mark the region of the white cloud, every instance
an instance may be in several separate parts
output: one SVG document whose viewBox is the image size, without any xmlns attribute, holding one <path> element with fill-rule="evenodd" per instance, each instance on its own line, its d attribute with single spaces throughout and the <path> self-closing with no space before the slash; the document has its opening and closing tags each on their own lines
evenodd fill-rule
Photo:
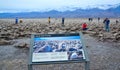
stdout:
<svg viewBox="0 0 120 70">
<path fill-rule="evenodd" d="M 86 7 L 93 5 L 91 6 L 97 5 L 112 4 L 110 5 L 120 3 L 120 0 L 0 0 L 0 11 L 4 11 L 6 9 L 9 11 L 12 11 L 10 10 L 11 8 L 13 12 L 14 10 L 18 11 L 16 10 L 23 11 L 28 11 L 26 10 L 31 11 L 36 11 L 34 10 L 39 11 L 43 11 L 49 9 L 59 9 L 57 10 L 64 8 L 62 9 L 67 9 L 67 7 L 71 8 L 71 9 L 75 7 L 86 8 L 88 8 Z M 4 10 L 2 10 L 3 8 Z"/>
</svg>

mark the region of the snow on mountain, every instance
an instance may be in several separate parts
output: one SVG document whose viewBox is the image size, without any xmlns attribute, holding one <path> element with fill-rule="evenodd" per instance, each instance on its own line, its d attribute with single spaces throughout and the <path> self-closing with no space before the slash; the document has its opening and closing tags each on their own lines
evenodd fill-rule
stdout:
<svg viewBox="0 0 120 70">
<path fill-rule="evenodd" d="M 76 7 L 76 6 L 69 7 L 65 7 L 54 9 L 47 9 L 43 11 L 45 12 L 37 11 L 27 12 L 23 12 L 19 13 L 21 12 L 17 13 L 0 13 L 0 18 L 15 18 L 16 16 L 22 18 L 43 18 L 51 16 L 52 17 L 120 17 L 120 2 L 119 4 L 111 5 L 101 5 L 89 6 L 85 8 Z"/>
<path fill-rule="evenodd" d="M 119 4 L 111 5 L 100 5 L 94 6 L 94 7 L 105 10 L 111 8 L 115 8 L 119 6 L 120 6 L 120 2 Z"/>
<path fill-rule="evenodd" d="M 96 8 L 104 10 L 111 8 L 115 8 L 119 6 L 120 6 L 120 3 L 112 5 L 90 5 L 92 6 L 89 5 L 85 7 L 74 6 L 72 5 L 68 7 L 64 7 L 56 9 L 55 10 L 64 12 L 64 11 L 68 10 L 71 11 L 75 11 L 77 9 L 81 9 L 85 10 L 88 9 L 86 10 Z"/>
</svg>

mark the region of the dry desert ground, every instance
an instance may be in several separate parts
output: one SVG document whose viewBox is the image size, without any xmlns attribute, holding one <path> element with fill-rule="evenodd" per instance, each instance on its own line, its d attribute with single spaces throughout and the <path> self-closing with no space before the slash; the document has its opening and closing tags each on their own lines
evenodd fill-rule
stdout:
<svg viewBox="0 0 120 70">
<path fill-rule="evenodd" d="M 0 70 L 28 70 L 27 66 L 28 62 L 29 48 L 30 44 L 30 40 L 31 34 L 51 34 L 66 33 L 70 33 L 83 32 L 83 35 L 86 47 L 87 47 L 87 51 L 89 55 L 90 61 L 90 70 L 120 70 L 120 22 L 120 18 L 110 18 L 110 32 L 106 32 L 104 29 L 103 18 L 101 18 L 99 22 L 97 18 L 93 18 L 93 21 L 88 21 L 88 18 L 65 18 L 65 24 L 63 27 L 61 24 L 61 18 L 51 18 L 51 23 L 49 24 L 47 18 L 37 18 L 25 19 L 21 18 L 21 20 L 24 22 L 16 24 L 15 23 L 15 19 L 0 19 Z M 34 67 L 34 70 L 84 70 L 84 64 L 80 63 L 71 63 L 69 64 L 55 64 L 43 65 L 39 65 Z M 81 28 L 82 23 L 87 23 L 88 25 L 88 29 L 87 31 L 83 31 Z M 117 24 L 116 21 L 117 20 L 119 21 Z"/>
</svg>

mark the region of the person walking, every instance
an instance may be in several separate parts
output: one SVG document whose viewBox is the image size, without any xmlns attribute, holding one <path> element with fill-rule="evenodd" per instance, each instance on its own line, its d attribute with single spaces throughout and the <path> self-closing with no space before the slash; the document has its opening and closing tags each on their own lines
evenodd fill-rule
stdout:
<svg viewBox="0 0 120 70">
<path fill-rule="evenodd" d="M 107 17 L 106 19 L 102 22 L 106 25 L 104 26 L 106 31 L 109 32 L 110 30 L 110 25 L 109 27 L 110 21 Z"/>
</svg>

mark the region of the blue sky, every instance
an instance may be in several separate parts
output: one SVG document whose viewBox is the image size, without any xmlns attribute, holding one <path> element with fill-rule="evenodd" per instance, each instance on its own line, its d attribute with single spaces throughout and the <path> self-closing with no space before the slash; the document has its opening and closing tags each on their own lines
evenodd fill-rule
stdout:
<svg viewBox="0 0 120 70">
<path fill-rule="evenodd" d="M 72 10 L 74 10 L 70 8 L 73 8 L 75 7 L 80 8 L 86 8 L 92 6 L 100 5 L 104 5 L 108 4 L 112 5 L 120 3 L 120 0 L 0 0 L 0 12 L 25 12 L 36 11 L 40 11 L 53 10 L 51 9 L 58 10 L 62 10 L 60 11 L 69 10 L 67 9 Z"/>
</svg>

